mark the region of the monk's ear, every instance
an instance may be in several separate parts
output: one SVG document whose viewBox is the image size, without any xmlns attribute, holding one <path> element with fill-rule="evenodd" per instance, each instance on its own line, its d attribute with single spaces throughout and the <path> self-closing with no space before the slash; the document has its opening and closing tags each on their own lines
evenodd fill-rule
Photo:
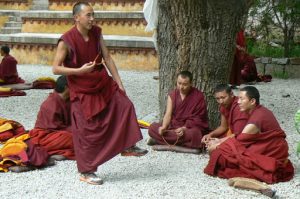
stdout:
<svg viewBox="0 0 300 199">
<path fill-rule="evenodd" d="M 256 104 L 256 99 L 254 98 L 253 97 L 250 101 L 251 105 L 255 106 Z"/>
</svg>

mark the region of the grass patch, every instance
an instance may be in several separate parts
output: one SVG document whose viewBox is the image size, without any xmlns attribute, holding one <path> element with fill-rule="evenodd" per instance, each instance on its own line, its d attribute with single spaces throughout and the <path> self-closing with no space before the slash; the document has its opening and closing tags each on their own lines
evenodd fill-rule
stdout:
<svg viewBox="0 0 300 199">
<path fill-rule="evenodd" d="M 288 79 L 289 77 L 287 73 L 282 71 L 283 72 L 274 71 L 272 74 L 273 77 L 281 79 Z"/>
</svg>

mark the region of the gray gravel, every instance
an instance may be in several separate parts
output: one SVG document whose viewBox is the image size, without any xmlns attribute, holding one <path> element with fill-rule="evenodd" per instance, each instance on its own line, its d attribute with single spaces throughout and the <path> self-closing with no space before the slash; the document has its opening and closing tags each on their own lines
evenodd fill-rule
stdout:
<svg viewBox="0 0 300 199">
<path fill-rule="evenodd" d="M 208 161 L 208 155 L 190 155 L 167 152 L 154 152 L 145 143 L 147 132 L 143 129 L 144 140 L 137 144 L 149 150 L 149 154 L 143 157 L 122 157 L 118 155 L 110 161 L 99 167 L 98 173 L 104 180 L 104 184 L 100 186 L 89 185 L 79 181 L 76 165 L 74 161 L 57 162 L 56 166 L 20 174 L 10 173 L 0 173 L 0 197 L 4 199 L 15 198 L 96 198 L 193 198 L 267 198 L 257 193 L 228 187 L 226 180 L 207 176 L 202 172 Z M 296 167 L 300 167 L 300 162 L 295 152 L 297 143 L 300 139 L 300 135 L 295 131 L 293 120 L 294 114 L 300 107 L 300 94 L 299 90 L 300 80 L 282 80 L 276 79 L 269 83 L 261 83 L 255 86 L 261 91 L 261 103 L 272 110 L 277 117 L 282 127 L 286 131 L 290 149 L 290 158 Z M 158 81 L 152 78 L 158 72 L 119 71 L 128 95 L 135 105 L 138 118 L 152 122 L 157 120 L 159 110 L 157 98 L 158 92 Z M 26 129 L 31 129 L 34 125 L 36 117 L 40 104 L 47 96 L 50 90 L 26 90 L 27 96 L 21 97 L 0 98 L 0 116 L 18 121 L 24 125 Z M 279 198 L 299 198 L 300 192 L 300 175 L 298 169 L 294 178 L 289 182 L 270 185 L 277 190 Z M 29 82 L 41 76 L 48 76 L 55 77 L 51 72 L 51 67 L 47 66 L 19 65 L 18 69 L 21 76 Z M 281 96 L 288 94 L 291 96 L 285 98 Z"/>
</svg>

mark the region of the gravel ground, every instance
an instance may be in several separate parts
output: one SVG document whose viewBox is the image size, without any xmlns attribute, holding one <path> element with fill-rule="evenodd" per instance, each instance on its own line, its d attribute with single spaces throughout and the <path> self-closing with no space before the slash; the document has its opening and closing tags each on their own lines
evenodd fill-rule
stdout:
<svg viewBox="0 0 300 199">
<path fill-rule="evenodd" d="M 76 165 L 74 161 L 57 162 L 56 166 L 24 173 L 0 173 L 0 197 L 4 199 L 13 197 L 20 198 L 96 198 L 183 198 L 267 198 L 254 192 L 236 189 L 228 186 L 226 180 L 207 176 L 202 172 L 209 159 L 208 154 L 198 155 L 190 155 L 167 152 L 154 152 L 144 143 L 148 136 L 147 131 L 143 130 L 144 139 L 138 145 L 148 149 L 149 153 L 143 157 L 124 157 L 118 156 L 99 167 L 98 173 L 104 180 L 104 184 L 100 186 L 89 185 L 79 181 Z M 300 162 L 295 152 L 297 143 L 300 139 L 300 135 L 295 131 L 293 119 L 294 114 L 300 107 L 300 94 L 299 90 L 300 80 L 283 80 L 275 79 L 270 83 L 261 83 L 256 85 L 261 93 L 261 103 L 272 110 L 287 134 L 287 138 L 290 148 L 290 158 L 296 168 L 300 168 Z M 128 95 L 135 105 L 138 118 L 151 122 L 156 121 L 158 117 L 158 81 L 151 78 L 158 73 L 155 72 L 119 71 Z M 18 121 L 24 125 L 26 129 L 31 129 L 34 125 L 36 117 L 40 104 L 47 96 L 50 90 L 26 90 L 27 96 L 19 97 L 0 98 L 0 116 Z M 299 169 L 296 169 L 295 177 L 289 182 L 271 185 L 272 188 L 277 190 L 278 198 L 298 198 L 300 194 L 300 178 Z M 48 76 L 55 77 L 51 72 L 51 67 L 47 66 L 19 65 L 18 69 L 21 77 L 30 82 L 41 76 Z"/>
</svg>

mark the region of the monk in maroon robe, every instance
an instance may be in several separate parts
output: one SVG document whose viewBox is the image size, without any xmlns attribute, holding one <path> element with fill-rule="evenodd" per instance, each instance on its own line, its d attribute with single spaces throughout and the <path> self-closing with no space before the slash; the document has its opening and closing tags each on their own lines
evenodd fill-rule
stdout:
<svg viewBox="0 0 300 199">
<path fill-rule="evenodd" d="M 251 82 L 259 80 L 258 79 L 258 75 L 256 65 L 254 61 L 254 58 L 246 53 L 245 53 L 241 55 L 241 57 L 240 64 L 242 69 L 241 70 L 241 81 L 245 83 L 247 82 Z"/>
<path fill-rule="evenodd" d="M 2 46 L 1 49 L 1 56 L 3 56 L 3 58 L 0 65 L 0 85 L 9 84 L 24 83 L 25 81 L 18 76 L 17 67 L 17 62 L 15 58 L 9 54 L 10 50 L 8 46 Z"/>
<path fill-rule="evenodd" d="M 241 83 L 241 69 L 242 71 L 241 65 L 240 63 L 242 58 L 242 54 L 245 53 L 246 49 L 246 40 L 244 34 L 244 30 L 242 30 L 238 32 L 236 38 L 236 46 L 234 58 L 230 73 L 230 79 L 229 83 L 233 85 L 240 85 Z"/>
<path fill-rule="evenodd" d="M 92 7 L 88 3 L 80 2 L 74 5 L 73 10 L 73 14 L 75 21 L 75 26 L 63 35 L 59 41 L 57 51 L 53 65 L 53 70 L 54 74 L 58 74 L 67 75 L 68 84 L 70 92 L 73 141 L 76 157 L 77 166 L 80 173 L 80 180 L 92 184 L 99 185 L 103 183 L 102 179 L 95 174 L 98 166 L 104 163 L 120 153 L 125 156 L 133 155 L 138 156 L 144 155 L 148 152 L 139 148 L 134 145 L 143 138 L 138 125 L 134 107 L 132 103 L 127 96 L 116 67 L 104 43 L 101 28 L 93 25 L 94 21 L 94 12 Z M 108 75 L 106 68 L 108 69 L 112 77 Z M 103 58 L 105 65 L 101 63 Z"/>
<path fill-rule="evenodd" d="M 292 164 L 288 158 L 288 145 L 285 139 L 286 135 L 278 123 L 272 112 L 259 104 L 259 92 L 255 87 L 247 86 L 240 90 L 238 103 L 241 110 L 249 114 L 249 118 L 247 124 L 243 130 L 242 133 L 235 137 L 228 139 L 219 145 L 217 147 L 210 155 L 210 159 L 208 164 L 204 171 L 207 174 L 224 178 L 240 177 L 253 178 L 268 183 L 274 183 L 287 181 L 293 178 L 294 173 L 294 169 Z"/>
<path fill-rule="evenodd" d="M 202 147 L 201 140 L 203 135 L 205 135 L 208 131 L 208 122 L 207 109 L 203 93 L 197 89 L 192 86 L 192 74 L 187 71 L 183 71 L 178 74 L 177 79 L 177 89 L 171 91 L 168 97 L 167 102 L 166 112 L 163 119 L 162 123 L 152 123 L 149 128 L 149 136 L 151 137 L 148 142 L 149 145 L 159 144 L 160 145 L 174 145 L 181 146 L 189 148 L 198 149 Z"/>
<path fill-rule="evenodd" d="M 249 115 L 244 112 L 240 111 L 238 104 L 238 99 L 233 93 L 230 86 L 226 84 L 219 84 L 215 89 L 215 97 L 219 105 L 219 109 L 221 114 L 221 122 L 220 126 L 202 138 L 202 142 L 208 146 L 210 141 L 216 142 L 216 139 L 219 138 L 220 143 L 226 140 L 227 138 L 239 135 L 242 131 L 246 125 Z"/>
<path fill-rule="evenodd" d="M 31 142 L 40 146 L 44 148 L 48 153 L 53 158 L 57 160 L 62 160 L 66 158 L 74 160 L 75 156 L 73 143 L 71 129 L 70 105 L 69 96 L 69 90 L 67 84 L 67 80 L 65 76 L 61 76 L 57 79 L 56 84 L 55 91 L 49 95 L 49 96 L 42 104 L 39 111 L 35 125 L 35 128 L 30 131 Z"/>
</svg>

